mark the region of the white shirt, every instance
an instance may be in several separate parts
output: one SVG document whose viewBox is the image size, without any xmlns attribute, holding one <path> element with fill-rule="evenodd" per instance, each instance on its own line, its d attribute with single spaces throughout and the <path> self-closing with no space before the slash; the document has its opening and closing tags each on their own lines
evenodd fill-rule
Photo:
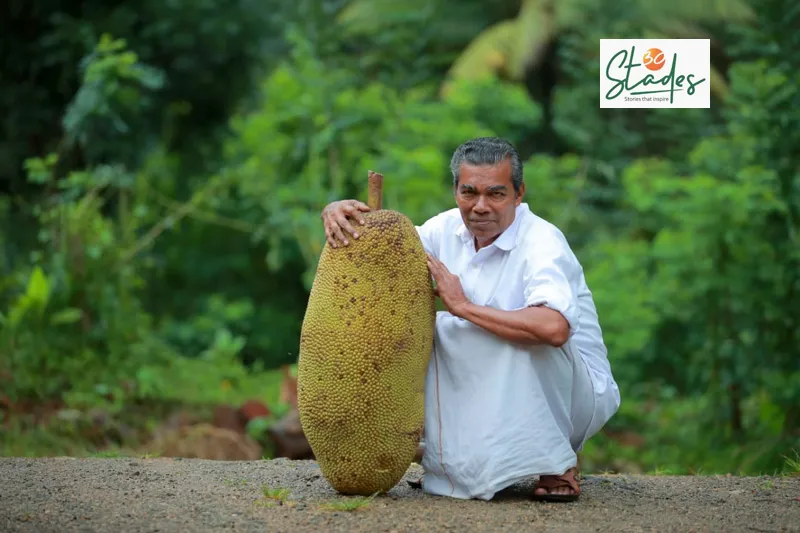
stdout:
<svg viewBox="0 0 800 533">
<path fill-rule="evenodd" d="M 563 347 L 515 345 L 447 312 L 438 312 L 434 347 L 426 383 L 425 457 L 425 490 L 435 494 L 490 499 L 495 492 L 532 474 L 559 474 L 575 464 L 575 452 L 612 417 L 620 405 L 620 396 L 609 363 L 595 306 L 581 266 L 560 229 L 531 212 L 526 203 L 517 206 L 513 223 L 494 242 L 476 252 L 473 238 L 456 207 L 433 217 L 417 228 L 425 250 L 443 262 L 450 272 L 459 277 L 466 296 L 474 304 L 512 311 L 541 303 L 562 313 L 570 325 L 569 341 Z M 585 420 L 580 428 L 572 426 L 576 416 Z M 580 408 L 591 412 L 575 414 Z"/>
</svg>

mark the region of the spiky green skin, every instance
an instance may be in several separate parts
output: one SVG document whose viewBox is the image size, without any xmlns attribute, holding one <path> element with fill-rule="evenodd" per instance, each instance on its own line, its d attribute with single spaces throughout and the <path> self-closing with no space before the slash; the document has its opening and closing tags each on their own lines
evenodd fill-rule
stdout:
<svg viewBox="0 0 800 533">
<path fill-rule="evenodd" d="M 366 226 L 359 226 L 360 239 L 350 239 L 349 246 L 333 248 L 326 244 L 321 255 L 302 327 L 298 368 L 298 408 L 302 427 L 324 476 L 336 490 L 343 494 L 366 495 L 387 491 L 398 483 L 412 462 L 422 435 L 424 424 L 424 396 L 425 376 L 432 348 L 435 324 L 435 297 L 423 247 L 413 224 L 406 216 L 394 211 L 378 210 L 365 213 Z"/>
</svg>

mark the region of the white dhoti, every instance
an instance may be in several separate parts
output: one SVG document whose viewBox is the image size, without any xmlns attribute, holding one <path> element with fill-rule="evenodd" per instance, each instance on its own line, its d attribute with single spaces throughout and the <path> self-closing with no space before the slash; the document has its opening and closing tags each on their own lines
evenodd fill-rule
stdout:
<svg viewBox="0 0 800 533">
<path fill-rule="evenodd" d="M 542 474 L 561 474 L 578 462 L 576 454 L 587 438 L 595 408 L 593 386 L 586 365 L 571 340 L 562 347 L 540 346 L 530 347 L 512 344 L 469 322 L 441 311 L 437 315 L 435 345 L 426 377 L 424 478 L 423 487 L 426 493 L 465 499 L 489 500 L 499 491 L 523 479 Z"/>
</svg>

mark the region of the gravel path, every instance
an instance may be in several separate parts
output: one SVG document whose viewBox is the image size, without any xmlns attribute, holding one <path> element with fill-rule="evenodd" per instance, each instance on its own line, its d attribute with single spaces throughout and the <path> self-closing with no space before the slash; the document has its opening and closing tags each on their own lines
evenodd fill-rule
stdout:
<svg viewBox="0 0 800 533">
<path fill-rule="evenodd" d="M 800 531 L 800 477 L 706 477 L 595 475 L 584 477 L 582 500 L 576 503 L 538 503 L 524 498 L 530 484 L 513 487 L 490 502 L 456 500 L 429 496 L 401 482 L 389 493 L 354 511 L 324 508 L 328 502 L 353 500 L 336 495 L 321 475 L 315 462 L 283 460 L 226 462 L 190 459 L 138 459 L 134 458 L 94 459 L 56 458 L 38 459 L 0 458 L 0 531 L 61 532 L 76 531 L 123 532 L 213 531 L 220 530 L 287 532 L 499 531 Z M 264 498 L 264 487 L 289 490 L 287 500 Z M 413 464 L 405 479 L 413 479 L 421 470 Z"/>
</svg>

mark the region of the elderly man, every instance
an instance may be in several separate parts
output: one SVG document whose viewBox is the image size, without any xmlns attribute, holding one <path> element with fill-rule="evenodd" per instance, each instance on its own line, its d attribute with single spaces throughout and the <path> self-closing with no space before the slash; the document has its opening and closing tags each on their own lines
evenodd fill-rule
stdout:
<svg viewBox="0 0 800 533">
<path fill-rule="evenodd" d="M 560 229 L 531 212 L 522 200 L 525 190 L 522 165 L 514 146 L 499 138 L 476 138 L 461 145 L 451 159 L 456 207 L 433 217 L 416 228 L 429 258 L 427 262 L 439 296 L 447 310 L 437 313 L 434 347 L 426 379 L 424 476 L 422 486 L 428 494 L 489 500 L 499 491 L 528 477 L 540 476 L 531 496 L 542 501 L 574 501 L 581 494 L 577 476 L 577 451 L 616 413 L 621 399 L 607 357 L 597 313 L 580 264 Z M 330 246 L 348 245 L 350 238 L 357 239 L 360 214 L 370 208 L 354 199 L 330 203 L 321 213 Z"/>
</svg>

